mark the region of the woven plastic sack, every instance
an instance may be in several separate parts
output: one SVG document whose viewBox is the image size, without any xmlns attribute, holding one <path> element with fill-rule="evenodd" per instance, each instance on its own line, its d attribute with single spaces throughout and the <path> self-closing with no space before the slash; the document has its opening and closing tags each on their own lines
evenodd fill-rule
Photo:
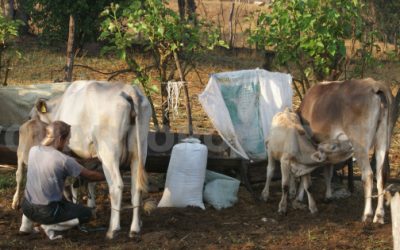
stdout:
<svg viewBox="0 0 400 250">
<path fill-rule="evenodd" d="M 204 190 L 204 200 L 218 210 L 232 206 L 238 201 L 237 194 L 240 185 L 240 181 L 231 177 L 207 170 L 206 175 L 206 182 Z"/>
<path fill-rule="evenodd" d="M 287 107 L 292 107 L 292 79 L 290 75 L 277 72 L 271 72 L 259 69 L 253 70 L 245 70 L 212 74 L 206 88 L 199 96 L 199 100 L 204 110 L 210 119 L 213 125 L 225 142 L 235 153 L 246 159 L 265 159 L 267 155 L 264 143 L 268 137 L 271 124 L 272 118 L 276 113 L 282 111 Z"/>
<path fill-rule="evenodd" d="M 165 188 L 161 199 L 157 207 L 182 207 L 193 206 L 205 209 L 203 201 L 203 189 L 205 177 L 208 151 L 206 146 L 201 144 L 199 140 L 194 138 L 190 139 L 178 144 L 173 147 L 167 173 Z"/>
</svg>

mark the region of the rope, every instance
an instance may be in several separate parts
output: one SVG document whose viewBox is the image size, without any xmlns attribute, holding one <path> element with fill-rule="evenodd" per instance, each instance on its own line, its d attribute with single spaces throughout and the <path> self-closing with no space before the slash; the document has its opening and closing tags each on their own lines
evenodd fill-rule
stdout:
<svg viewBox="0 0 400 250">
<path fill-rule="evenodd" d="M 386 191 L 387 193 L 393 185 L 394 184 L 391 184 L 385 188 L 381 194 L 373 195 L 365 198 L 380 198 L 378 197 L 382 196 L 386 195 Z"/>
<path fill-rule="evenodd" d="M 177 116 L 179 115 L 178 108 L 180 91 L 183 86 L 184 86 L 185 82 L 183 81 L 168 81 L 167 84 L 167 89 L 168 99 L 167 97 L 168 105 L 168 110 L 171 111 L 173 117 Z"/>
<path fill-rule="evenodd" d="M 119 210 L 115 208 L 111 207 L 111 209 L 116 211 L 119 212 L 120 212 L 125 209 L 130 209 L 139 208 L 142 206 L 140 205 L 138 206 L 125 206 L 123 207 Z"/>
</svg>

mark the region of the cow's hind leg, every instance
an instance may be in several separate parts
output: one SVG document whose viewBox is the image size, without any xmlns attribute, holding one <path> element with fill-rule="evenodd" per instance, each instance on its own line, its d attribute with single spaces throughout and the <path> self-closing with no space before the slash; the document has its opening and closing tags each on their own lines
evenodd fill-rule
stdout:
<svg viewBox="0 0 400 250">
<path fill-rule="evenodd" d="M 362 180 L 364 191 L 365 206 L 362 218 L 362 221 L 366 222 L 370 222 L 372 219 L 373 214 L 372 203 L 372 199 L 373 177 L 373 173 L 370 165 L 368 156 L 368 152 L 362 151 L 363 152 L 357 151 L 359 152 L 355 151 L 355 156 L 358 161 L 359 162 L 362 173 Z"/>
<path fill-rule="evenodd" d="M 135 160 L 133 162 L 133 166 L 131 169 L 131 200 L 133 208 L 133 215 L 131 227 L 129 236 L 132 238 L 137 236 L 140 232 L 142 221 L 141 223 L 140 214 L 140 209 L 142 197 L 142 193 L 140 189 L 138 187 L 138 183 L 136 182 L 137 172 L 139 166 L 138 161 L 135 156 Z"/>
<path fill-rule="evenodd" d="M 142 205 L 142 193 L 143 191 L 147 192 L 147 175 L 145 169 L 145 165 L 146 161 L 148 144 L 147 139 L 148 129 L 148 125 L 147 121 L 150 119 L 150 115 L 148 113 L 148 117 L 142 121 L 146 123 L 137 122 L 136 126 L 136 134 L 133 139 L 133 156 L 131 160 L 131 196 L 131 200 L 133 207 L 133 216 L 129 236 L 132 238 L 136 238 L 140 232 L 142 224 L 140 214 L 140 208 Z"/>
<path fill-rule="evenodd" d="M 325 196 L 325 201 L 331 201 L 333 196 L 332 193 L 332 179 L 334 168 L 334 167 L 331 163 L 331 165 L 324 167 L 324 177 L 326 189 Z"/>
<path fill-rule="evenodd" d="M 108 184 L 110 197 L 111 207 L 111 214 L 109 228 L 106 237 L 109 239 L 113 239 L 118 231 L 120 230 L 120 215 L 122 198 L 123 186 L 123 181 L 120 173 L 119 166 L 119 152 L 115 145 L 108 145 L 104 142 L 104 143 L 99 145 L 99 158 L 101 159 L 103 166 L 103 170 Z"/>
<path fill-rule="evenodd" d="M 385 149 L 387 148 L 381 147 L 379 144 L 375 151 L 376 161 L 376 177 L 377 181 L 378 201 L 377 206 L 374 217 L 373 222 L 383 224 L 384 222 L 384 195 L 383 195 L 385 183 L 384 182 L 384 162 L 386 154 Z"/>
</svg>

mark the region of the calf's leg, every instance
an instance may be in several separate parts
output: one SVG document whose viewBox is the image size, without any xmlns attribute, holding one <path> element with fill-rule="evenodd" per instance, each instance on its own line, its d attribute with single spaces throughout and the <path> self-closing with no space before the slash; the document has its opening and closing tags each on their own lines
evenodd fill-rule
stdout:
<svg viewBox="0 0 400 250">
<path fill-rule="evenodd" d="M 19 208 L 20 204 L 20 196 L 22 183 L 24 176 L 25 169 L 24 168 L 24 164 L 23 155 L 20 153 L 18 153 L 18 164 L 16 174 L 16 191 L 13 197 L 12 208 L 16 210 Z"/>
<path fill-rule="evenodd" d="M 309 189 L 311 186 L 311 175 L 309 174 L 305 175 L 304 175 L 300 178 L 302 178 L 303 187 L 307 194 L 309 206 L 309 209 L 312 214 L 316 213 L 318 210 L 316 206 L 316 203 L 312 195 L 309 190 Z"/>
<path fill-rule="evenodd" d="M 268 157 L 268 162 L 266 174 L 266 181 L 265 186 L 262 192 L 261 197 L 262 200 L 267 201 L 269 197 L 269 189 L 272 178 L 275 170 L 275 166 L 276 162 L 275 161 L 271 156 L 270 153 Z"/>
<path fill-rule="evenodd" d="M 278 213 L 282 214 L 286 214 L 287 212 L 287 198 L 289 190 L 290 167 L 289 161 L 287 160 L 281 160 L 281 164 L 282 182 L 282 196 L 279 205 Z"/>
</svg>

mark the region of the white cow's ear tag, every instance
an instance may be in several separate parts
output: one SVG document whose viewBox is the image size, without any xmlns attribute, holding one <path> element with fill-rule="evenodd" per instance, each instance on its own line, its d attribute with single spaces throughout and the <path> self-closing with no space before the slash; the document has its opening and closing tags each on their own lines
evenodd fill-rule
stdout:
<svg viewBox="0 0 400 250">
<path fill-rule="evenodd" d="M 41 113 L 47 113 L 47 109 L 45 104 L 42 104 L 41 107 Z"/>
</svg>

